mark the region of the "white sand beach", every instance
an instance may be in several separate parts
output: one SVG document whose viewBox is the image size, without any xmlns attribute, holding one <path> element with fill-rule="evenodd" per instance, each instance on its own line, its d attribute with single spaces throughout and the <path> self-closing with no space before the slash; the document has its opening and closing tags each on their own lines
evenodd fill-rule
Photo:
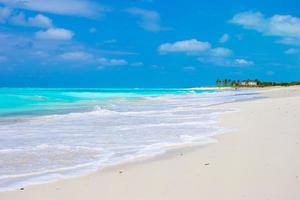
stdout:
<svg viewBox="0 0 300 200">
<path fill-rule="evenodd" d="M 300 87 L 289 87 L 285 88 L 274 88 L 260 89 L 261 95 L 268 97 L 262 99 L 219 105 L 221 107 L 234 108 L 240 111 L 222 114 L 220 121 L 223 127 L 233 130 L 217 137 L 218 143 L 210 144 L 193 148 L 177 149 L 163 156 L 145 161 L 141 161 L 116 166 L 82 177 L 63 180 L 57 182 L 26 187 L 22 190 L 0 193 L 0 200 L 77 200 L 87 199 L 92 200 L 96 199 L 113 200 L 180 200 L 184 199 L 233 200 L 296 200 L 300 199 Z"/>
</svg>

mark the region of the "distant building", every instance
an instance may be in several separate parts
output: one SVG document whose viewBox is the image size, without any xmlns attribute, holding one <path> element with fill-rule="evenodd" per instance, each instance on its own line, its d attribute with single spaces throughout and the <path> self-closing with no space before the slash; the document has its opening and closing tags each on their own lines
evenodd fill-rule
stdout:
<svg viewBox="0 0 300 200">
<path fill-rule="evenodd" d="M 258 86 L 258 81 L 246 80 L 248 81 L 241 81 L 240 84 L 242 86 L 249 87 L 253 87 Z"/>
</svg>

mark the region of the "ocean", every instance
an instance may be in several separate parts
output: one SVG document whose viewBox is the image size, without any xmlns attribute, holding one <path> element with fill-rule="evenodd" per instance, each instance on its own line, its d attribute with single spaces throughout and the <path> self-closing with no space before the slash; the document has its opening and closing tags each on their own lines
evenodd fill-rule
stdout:
<svg viewBox="0 0 300 200">
<path fill-rule="evenodd" d="M 226 131 L 219 125 L 217 119 L 220 113 L 228 112 L 233 110 L 216 108 L 212 105 L 256 98 L 256 93 L 228 90 L 219 90 L 194 88 L 180 89 L 135 89 L 71 88 L 0 88 L 0 191 L 12 190 L 30 185 L 54 181 L 61 179 L 87 174 L 107 166 L 139 158 L 144 158 L 164 153 L 169 149 L 185 145 L 194 145 L 211 143 L 216 141 L 212 136 Z"/>
</svg>

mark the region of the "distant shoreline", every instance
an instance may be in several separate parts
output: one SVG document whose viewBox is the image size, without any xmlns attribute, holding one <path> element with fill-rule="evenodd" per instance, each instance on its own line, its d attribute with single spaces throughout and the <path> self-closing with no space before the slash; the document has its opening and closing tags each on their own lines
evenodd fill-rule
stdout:
<svg viewBox="0 0 300 200">
<path fill-rule="evenodd" d="M 207 89 L 224 90 L 229 89 L 227 90 L 238 89 L 260 89 L 277 88 L 281 88 L 296 87 L 300 87 L 297 85 L 290 85 L 288 86 L 254 86 L 248 87 L 250 86 L 243 86 L 245 87 L 241 86 L 237 87 L 231 86 L 207 86 L 193 87 L 190 89 L 203 89 L 203 90 Z"/>
</svg>

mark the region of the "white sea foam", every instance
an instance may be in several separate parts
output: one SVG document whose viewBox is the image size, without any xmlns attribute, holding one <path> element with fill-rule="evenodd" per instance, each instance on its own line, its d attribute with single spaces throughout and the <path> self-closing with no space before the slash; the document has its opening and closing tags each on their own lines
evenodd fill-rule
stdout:
<svg viewBox="0 0 300 200">
<path fill-rule="evenodd" d="M 96 106 L 92 111 L 55 115 L 32 117 L 27 120 L 17 120 L 13 123 L 5 123 L 0 126 L 0 191 L 9 190 L 28 185 L 47 182 L 69 177 L 81 175 L 109 165 L 115 164 L 139 157 L 151 156 L 164 153 L 167 149 L 182 145 L 211 143 L 217 141 L 211 136 L 225 131 L 217 125 L 217 115 L 229 110 L 223 109 L 217 109 L 211 106 L 222 103 L 251 98 L 255 95 L 236 95 L 241 93 L 231 91 L 224 92 L 178 95 L 169 95 L 145 97 L 135 99 L 116 101 Z M 100 95 L 88 94 L 92 97 Z M 74 96 L 79 94 L 71 94 Z"/>
</svg>

